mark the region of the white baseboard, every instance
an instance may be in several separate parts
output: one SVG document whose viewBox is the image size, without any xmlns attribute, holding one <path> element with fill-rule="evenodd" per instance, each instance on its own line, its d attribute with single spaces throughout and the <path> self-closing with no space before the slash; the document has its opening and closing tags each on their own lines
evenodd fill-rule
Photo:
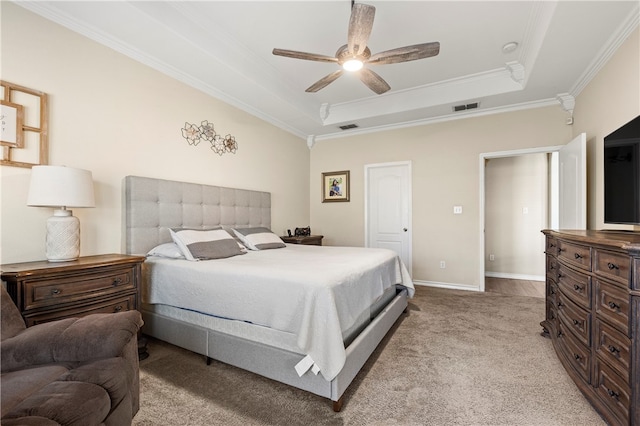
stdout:
<svg viewBox="0 0 640 426">
<path fill-rule="evenodd" d="M 480 291 L 478 287 L 466 284 L 446 283 L 429 281 L 417 280 L 413 280 L 414 285 L 433 287 L 451 289 L 457 290 L 474 291 Z"/>
<path fill-rule="evenodd" d="M 546 280 L 544 275 L 533 275 L 519 274 L 507 273 L 495 272 L 485 271 L 485 276 L 488 277 L 497 278 L 512 279 L 521 280 L 540 281 L 544 281 Z"/>
</svg>

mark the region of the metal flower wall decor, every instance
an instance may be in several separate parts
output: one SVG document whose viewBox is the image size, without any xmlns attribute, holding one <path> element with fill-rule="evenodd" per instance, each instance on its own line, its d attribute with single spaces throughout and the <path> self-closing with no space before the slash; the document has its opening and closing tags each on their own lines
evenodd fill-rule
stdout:
<svg viewBox="0 0 640 426">
<path fill-rule="evenodd" d="M 215 132 L 213 124 L 206 120 L 201 122 L 200 126 L 186 122 L 184 128 L 181 129 L 182 135 L 190 145 L 196 146 L 203 140 L 208 141 L 211 145 L 211 149 L 220 156 L 226 153 L 236 153 L 238 146 L 234 136 L 228 134 L 223 137 Z"/>
</svg>

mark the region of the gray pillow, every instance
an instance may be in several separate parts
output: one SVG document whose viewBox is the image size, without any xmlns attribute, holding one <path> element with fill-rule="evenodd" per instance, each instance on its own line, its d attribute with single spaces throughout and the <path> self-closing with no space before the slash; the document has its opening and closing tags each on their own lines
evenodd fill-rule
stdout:
<svg viewBox="0 0 640 426">
<path fill-rule="evenodd" d="M 228 232 L 222 229 L 201 230 L 185 229 L 170 229 L 171 237 L 184 254 L 186 259 L 190 261 L 226 258 L 242 254 L 244 254 L 237 242 Z"/>
<path fill-rule="evenodd" d="M 234 232 L 246 247 L 252 250 L 260 250 L 280 248 L 286 247 L 286 245 L 279 236 L 273 233 L 270 229 L 262 227 L 256 227 L 252 228 L 245 228 L 233 229 Z"/>
<path fill-rule="evenodd" d="M 176 259 L 186 259 L 182 251 L 175 242 L 171 243 L 164 243 L 157 246 L 150 250 L 147 254 L 147 256 L 152 256 L 169 258 Z"/>
</svg>

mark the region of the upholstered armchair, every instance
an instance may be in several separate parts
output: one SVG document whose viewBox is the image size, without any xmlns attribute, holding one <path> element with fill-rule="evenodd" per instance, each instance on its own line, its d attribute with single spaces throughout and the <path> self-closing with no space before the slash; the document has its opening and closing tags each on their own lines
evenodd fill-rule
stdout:
<svg viewBox="0 0 640 426">
<path fill-rule="evenodd" d="M 139 407 L 139 371 L 137 341 L 137 332 L 143 323 L 139 311 L 132 311 L 110 314 L 95 314 L 79 318 L 71 318 L 40 324 L 27 328 L 17 308 L 4 288 L 0 285 L 1 301 L 0 309 L 1 319 L 0 350 L 1 363 L 0 392 L 1 425 L 36 425 L 40 426 L 57 425 L 130 425 Z"/>
</svg>

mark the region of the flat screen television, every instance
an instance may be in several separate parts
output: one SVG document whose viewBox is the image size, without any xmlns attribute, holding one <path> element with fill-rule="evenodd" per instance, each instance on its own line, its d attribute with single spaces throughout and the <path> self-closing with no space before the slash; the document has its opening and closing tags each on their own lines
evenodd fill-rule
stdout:
<svg viewBox="0 0 640 426">
<path fill-rule="evenodd" d="M 612 224 L 627 224 L 640 225 L 640 115 L 604 138 L 604 222 Z"/>
</svg>

